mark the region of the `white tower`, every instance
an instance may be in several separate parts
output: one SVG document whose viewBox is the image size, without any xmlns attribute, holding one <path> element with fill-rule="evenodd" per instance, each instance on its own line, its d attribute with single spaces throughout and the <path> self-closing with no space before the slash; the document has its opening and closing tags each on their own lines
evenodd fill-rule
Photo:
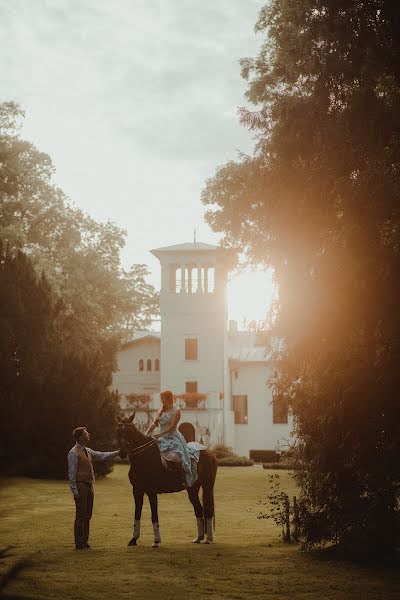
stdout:
<svg viewBox="0 0 400 600">
<path fill-rule="evenodd" d="M 161 274 L 160 308 L 161 316 L 161 361 L 160 378 L 161 390 L 170 389 L 176 394 L 194 393 L 207 394 L 207 409 L 222 415 L 225 444 L 226 442 L 226 425 L 223 397 L 229 398 L 229 388 L 227 345 L 226 269 L 223 250 L 216 246 L 199 242 L 194 242 L 175 245 L 152 250 L 152 254 L 161 261 Z"/>
</svg>

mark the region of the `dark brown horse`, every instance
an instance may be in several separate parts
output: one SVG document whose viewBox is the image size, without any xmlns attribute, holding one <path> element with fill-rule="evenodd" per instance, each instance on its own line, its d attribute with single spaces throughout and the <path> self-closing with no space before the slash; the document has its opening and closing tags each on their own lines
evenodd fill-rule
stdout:
<svg viewBox="0 0 400 600">
<path fill-rule="evenodd" d="M 214 502 L 213 490 L 217 469 L 217 463 L 214 455 L 208 450 L 201 450 L 198 464 L 198 479 L 189 489 L 183 485 L 181 471 L 174 469 L 166 469 L 162 461 L 159 449 L 155 439 L 145 435 L 137 429 L 133 422 L 135 413 L 130 417 L 125 417 L 118 422 L 117 430 L 119 442 L 122 453 L 126 453 L 130 459 L 129 479 L 132 486 L 135 505 L 135 515 L 133 529 L 133 535 L 128 545 L 132 546 L 136 545 L 140 534 L 140 526 L 144 494 L 148 496 L 151 509 L 151 518 L 153 526 L 154 536 L 153 547 L 158 547 L 161 541 L 158 514 L 158 500 L 157 495 L 161 493 L 173 493 L 187 489 L 189 499 L 193 506 L 197 521 L 198 535 L 192 542 L 199 543 L 205 539 L 205 543 L 211 543 L 213 538 Z M 203 491 L 203 505 L 199 499 L 199 493 L 201 487 Z"/>
</svg>

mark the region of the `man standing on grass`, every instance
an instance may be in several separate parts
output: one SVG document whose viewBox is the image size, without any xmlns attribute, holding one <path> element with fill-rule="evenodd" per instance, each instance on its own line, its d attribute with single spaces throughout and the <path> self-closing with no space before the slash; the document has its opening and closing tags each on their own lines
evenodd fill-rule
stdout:
<svg viewBox="0 0 400 600">
<path fill-rule="evenodd" d="M 95 478 L 92 462 L 115 458 L 120 451 L 104 452 L 95 451 L 85 446 L 90 440 L 90 434 L 85 427 L 78 427 L 73 432 L 73 437 L 76 442 L 75 446 L 68 452 L 68 472 L 70 487 L 74 497 L 76 509 L 76 515 L 74 525 L 74 536 L 76 549 L 85 549 L 90 548 L 88 541 L 89 537 L 89 523 L 92 515 L 94 494 L 94 488 L 93 486 Z"/>
</svg>

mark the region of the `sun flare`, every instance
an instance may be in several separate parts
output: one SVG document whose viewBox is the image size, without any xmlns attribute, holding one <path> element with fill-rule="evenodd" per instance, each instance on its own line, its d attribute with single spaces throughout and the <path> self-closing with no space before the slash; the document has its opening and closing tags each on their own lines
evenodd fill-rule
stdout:
<svg viewBox="0 0 400 600">
<path fill-rule="evenodd" d="M 272 278 L 272 274 L 271 270 L 267 271 L 260 269 L 255 270 L 239 272 L 235 274 L 231 274 L 228 281 L 228 311 L 229 319 L 236 320 L 241 328 L 246 327 L 245 323 L 248 323 L 254 320 L 257 323 L 264 321 L 265 317 L 277 295 L 277 291 Z"/>
</svg>

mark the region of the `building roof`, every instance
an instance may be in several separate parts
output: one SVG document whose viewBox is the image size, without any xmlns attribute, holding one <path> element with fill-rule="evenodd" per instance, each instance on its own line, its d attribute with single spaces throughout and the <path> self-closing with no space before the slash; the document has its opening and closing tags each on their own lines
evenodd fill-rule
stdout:
<svg viewBox="0 0 400 600">
<path fill-rule="evenodd" d="M 250 363 L 269 362 L 272 358 L 271 352 L 265 345 L 261 346 L 249 345 L 235 345 L 229 344 L 228 351 L 229 361 L 233 362 Z M 132 339 L 123 344 L 122 349 L 127 348 L 138 343 L 155 342 L 160 343 L 161 335 L 160 331 L 154 331 L 142 330 L 136 332 Z M 248 337 L 256 337 L 256 334 L 249 332 L 237 332 L 244 335 L 242 337 L 247 338 L 244 343 L 251 344 L 253 340 Z M 236 336 L 240 338 L 241 336 Z"/>
<path fill-rule="evenodd" d="M 156 332 L 144 330 L 135 332 L 131 340 L 124 343 L 122 347 L 125 348 L 140 342 L 153 341 L 160 342 L 160 332 Z"/>
<path fill-rule="evenodd" d="M 265 347 L 242 347 L 234 352 L 229 356 L 230 361 L 239 362 L 268 362 L 271 358 Z"/>
<path fill-rule="evenodd" d="M 183 252 L 185 253 L 211 251 L 218 251 L 222 249 L 218 246 L 201 242 L 188 242 L 186 243 L 179 244 L 158 248 L 151 250 L 151 253 L 158 257 L 159 254 L 170 253 Z"/>
</svg>

